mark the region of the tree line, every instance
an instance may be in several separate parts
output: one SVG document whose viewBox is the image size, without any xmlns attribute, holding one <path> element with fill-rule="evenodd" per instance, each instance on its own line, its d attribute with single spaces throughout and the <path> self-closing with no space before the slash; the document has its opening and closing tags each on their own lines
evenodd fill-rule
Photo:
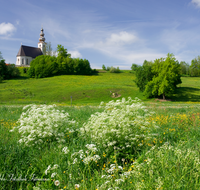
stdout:
<svg viewBox="0 0 200 190">
<path fill-rule="evenodd" d="M 4 59 L 3 58 L 1 51 L 0 53 L 0 84 L 3 80 L 8 79 L 15 78 L 19 76 L 20 74 L 19 70 L 17 70 L 19 69 L 15 67 L 15 64 L 6 64 Z"/>
<path fill-rule="evenodd" d="M 30 68 L 28 70 L 28 76 L 31 77 L 40 78 L 53 76 L 58 75 L 90 75 L 97 72 L 94 68 L 94 70 L 91 69 L 89 61 L 85 59 L 75 58 L 71 58 L 71 56 L 67 51 L 62 45 L 58 45 L 57 48 L 57 56 L 53 55 L 55 56 L 50 55 L 50 50 L 45 53 L 47 55 L 42 55 L 37 57 L 33 60 L 32 60 L 30 64 Z"/>
</svg>

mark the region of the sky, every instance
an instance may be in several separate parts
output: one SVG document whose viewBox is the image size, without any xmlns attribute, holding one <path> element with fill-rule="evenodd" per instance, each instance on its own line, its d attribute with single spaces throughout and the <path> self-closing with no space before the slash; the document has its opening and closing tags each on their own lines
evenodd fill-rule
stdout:
<svg viewBox="0 0 200 190">
<path fill-rule="evenodd" d="M 41 28 L 43 27 L 46 40 L 46 42 L 51 42 L 52 48 L 55 51 L 58 44 L 63 45 L 72 56 L 89 60 L 91 67 L 98 69 L 102 68 L 102 65 L 118 67 L 121 69 L 131 69 L 132 63 L 142 65 L 144 60 L 153 61 L 158 58 L 165 57 L 169 53 L 173 53 L 178 61 L 184 61 L 190 64 L 192 59 L 200 55 L 200 0 L 103 0 L 33 0 L 0 0 L 1 9 L 0 14 L 0 50 L 7 63 L 16 63 L 16 56 L 21 45 L 37 47 Z"/>
</svg>

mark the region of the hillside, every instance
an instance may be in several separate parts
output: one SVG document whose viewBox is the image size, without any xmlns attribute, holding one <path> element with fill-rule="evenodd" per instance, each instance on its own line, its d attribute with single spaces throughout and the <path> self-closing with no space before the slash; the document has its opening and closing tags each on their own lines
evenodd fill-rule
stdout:
<svg viewBox="0 0 200 190">
<path fill-rule="evenodd" d="M 38 79 L 33 79 L 23 78 L 10 80 L 6 80 L 0 84 L 0 104 L 22 104 L 39 103 L 53 104 L 53 103 L 65 105 L 71 105 L 71 95 L 73 105 L 98 105 L 102 101 L 108 102 L 108 101 L 122 97 L 137 97 L 143 100 L 145 100 L 142 94 L 138 89 L 134 82 L 135 77 L 133 73 L 125 72 L 123 73 L 100 73 L 97 75 L 88 76 L 78 75 L 67 75 Z M 177 92 L 173 96 L 167 98 L 176 101 L 183 101 L 200 102 L 200 78 L 196 77 L 182 77 L 182 83 L 176 91 Z"/>
</svg>

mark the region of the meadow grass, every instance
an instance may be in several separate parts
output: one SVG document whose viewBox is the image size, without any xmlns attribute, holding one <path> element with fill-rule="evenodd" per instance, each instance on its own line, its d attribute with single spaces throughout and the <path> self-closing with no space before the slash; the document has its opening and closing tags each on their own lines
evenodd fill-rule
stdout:
<svg viewBox="0 0 200 190">
<path fill-rule="evenodd" d="M 87 134 L 83 136 L 78 133 L 66 134 L 67 141 L 63 144 L 45 143 L 42 149 L 31 147 L 26 147 L 18 143 L 21 136 L 17 131 L 11 133 L 10 130 L 17 125 L 16 122 L 19 118 L 22 112 L 22 107 L 18 107 L 4 106 L 0 107 L 0 135 L 1 139 L 0 152 L 0 171 L 1 177 L 0 186 L 4 189 L 75 189 L 131 189 L 168 189 L 200 189 L 200 153 L 199 149 L 200 143 L 200 107 L 197 103 L 183 104 L 177 103 L 178 107 L 171 103 L 162 103 L 158 102 L 153 104 L 146 104 L 149 111 L 153 111 L 156 113 L 148 117 L 148 121 L 157 125 L 159 128 L 154 129 L 153 133 L 158 134 L 150 141 L 141 139 L 141 150 L 134 154 L 130 154 L 123 158 L 118 156 L 118 150 L 114 148 L 112 152 L 108 152 L 103 146 L 98 146 L 98 150 L 93 151 L 85 147 L 88 144 L 96 144 L 94 140 Z M 55 108 L 70 113 L 70 118 L 79 122 L 78 128 L 82 127 L 83 123 L 87 122 L 91 115 L 97 112 L 102 113 L 104 109 L 95 107 L 60 107 Z M 88 156 L 99 155 L 101 159 L 87 164 L 83 162 L 84 156 L 81 151 Z M 68 152 L 63 153 L 63 146 L 67 147 Z M 82 154 L 83 158 L 79 158 Z M 59 167 L 53 166 L 57 164 Z"/>
<path fill-rule="evenodd" d="M 27 78 L 7 80 L 0 84 L 0 104 L 25 104 L 36 103 L 38 104 L 42 103 L 51 104 L 55 103 L 58 104 L 71 105 L 71 95 L 72 97 L 72 105 L 98 105 L 100 101 L 105 101 L 107 102 L 113 99 L 112 93 L 118 93 L 122 97 L 136 97 L 143 98 L 142 93 L 138 91 L 138 89 L 133 81 L 135 77 L 133 73 L 100 73 L 97 75 L 88 76 L 72 75 L 67 75 L 51 77 L 47 78 L 35 79 L 29 79 Z"/>
</svg>

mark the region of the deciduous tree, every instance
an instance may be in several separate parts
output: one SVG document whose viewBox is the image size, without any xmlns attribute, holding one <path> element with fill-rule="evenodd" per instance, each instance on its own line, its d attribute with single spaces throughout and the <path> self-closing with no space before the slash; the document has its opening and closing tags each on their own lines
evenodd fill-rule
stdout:
<svg viewBox="0 0 200 190">
<path fill-rule="evenodd" d="M 176 85 L 181 83 L 181 68 L 179 63 L 176 59 L 173 54 L 169 54 L 168 52 L 166 60 L 163 58 L 155 60 L 153 65 L 152 66 L 153 79 L 149 82 L 147 84 L 145 87 L 145 89 L 144 93 L 146 96 L 147 97 L 153 97 L 162 95 L 163 99 L 165 99 L 167 95 L 168 96 L 173 94 L 176 87 Z"/>
</svg>

